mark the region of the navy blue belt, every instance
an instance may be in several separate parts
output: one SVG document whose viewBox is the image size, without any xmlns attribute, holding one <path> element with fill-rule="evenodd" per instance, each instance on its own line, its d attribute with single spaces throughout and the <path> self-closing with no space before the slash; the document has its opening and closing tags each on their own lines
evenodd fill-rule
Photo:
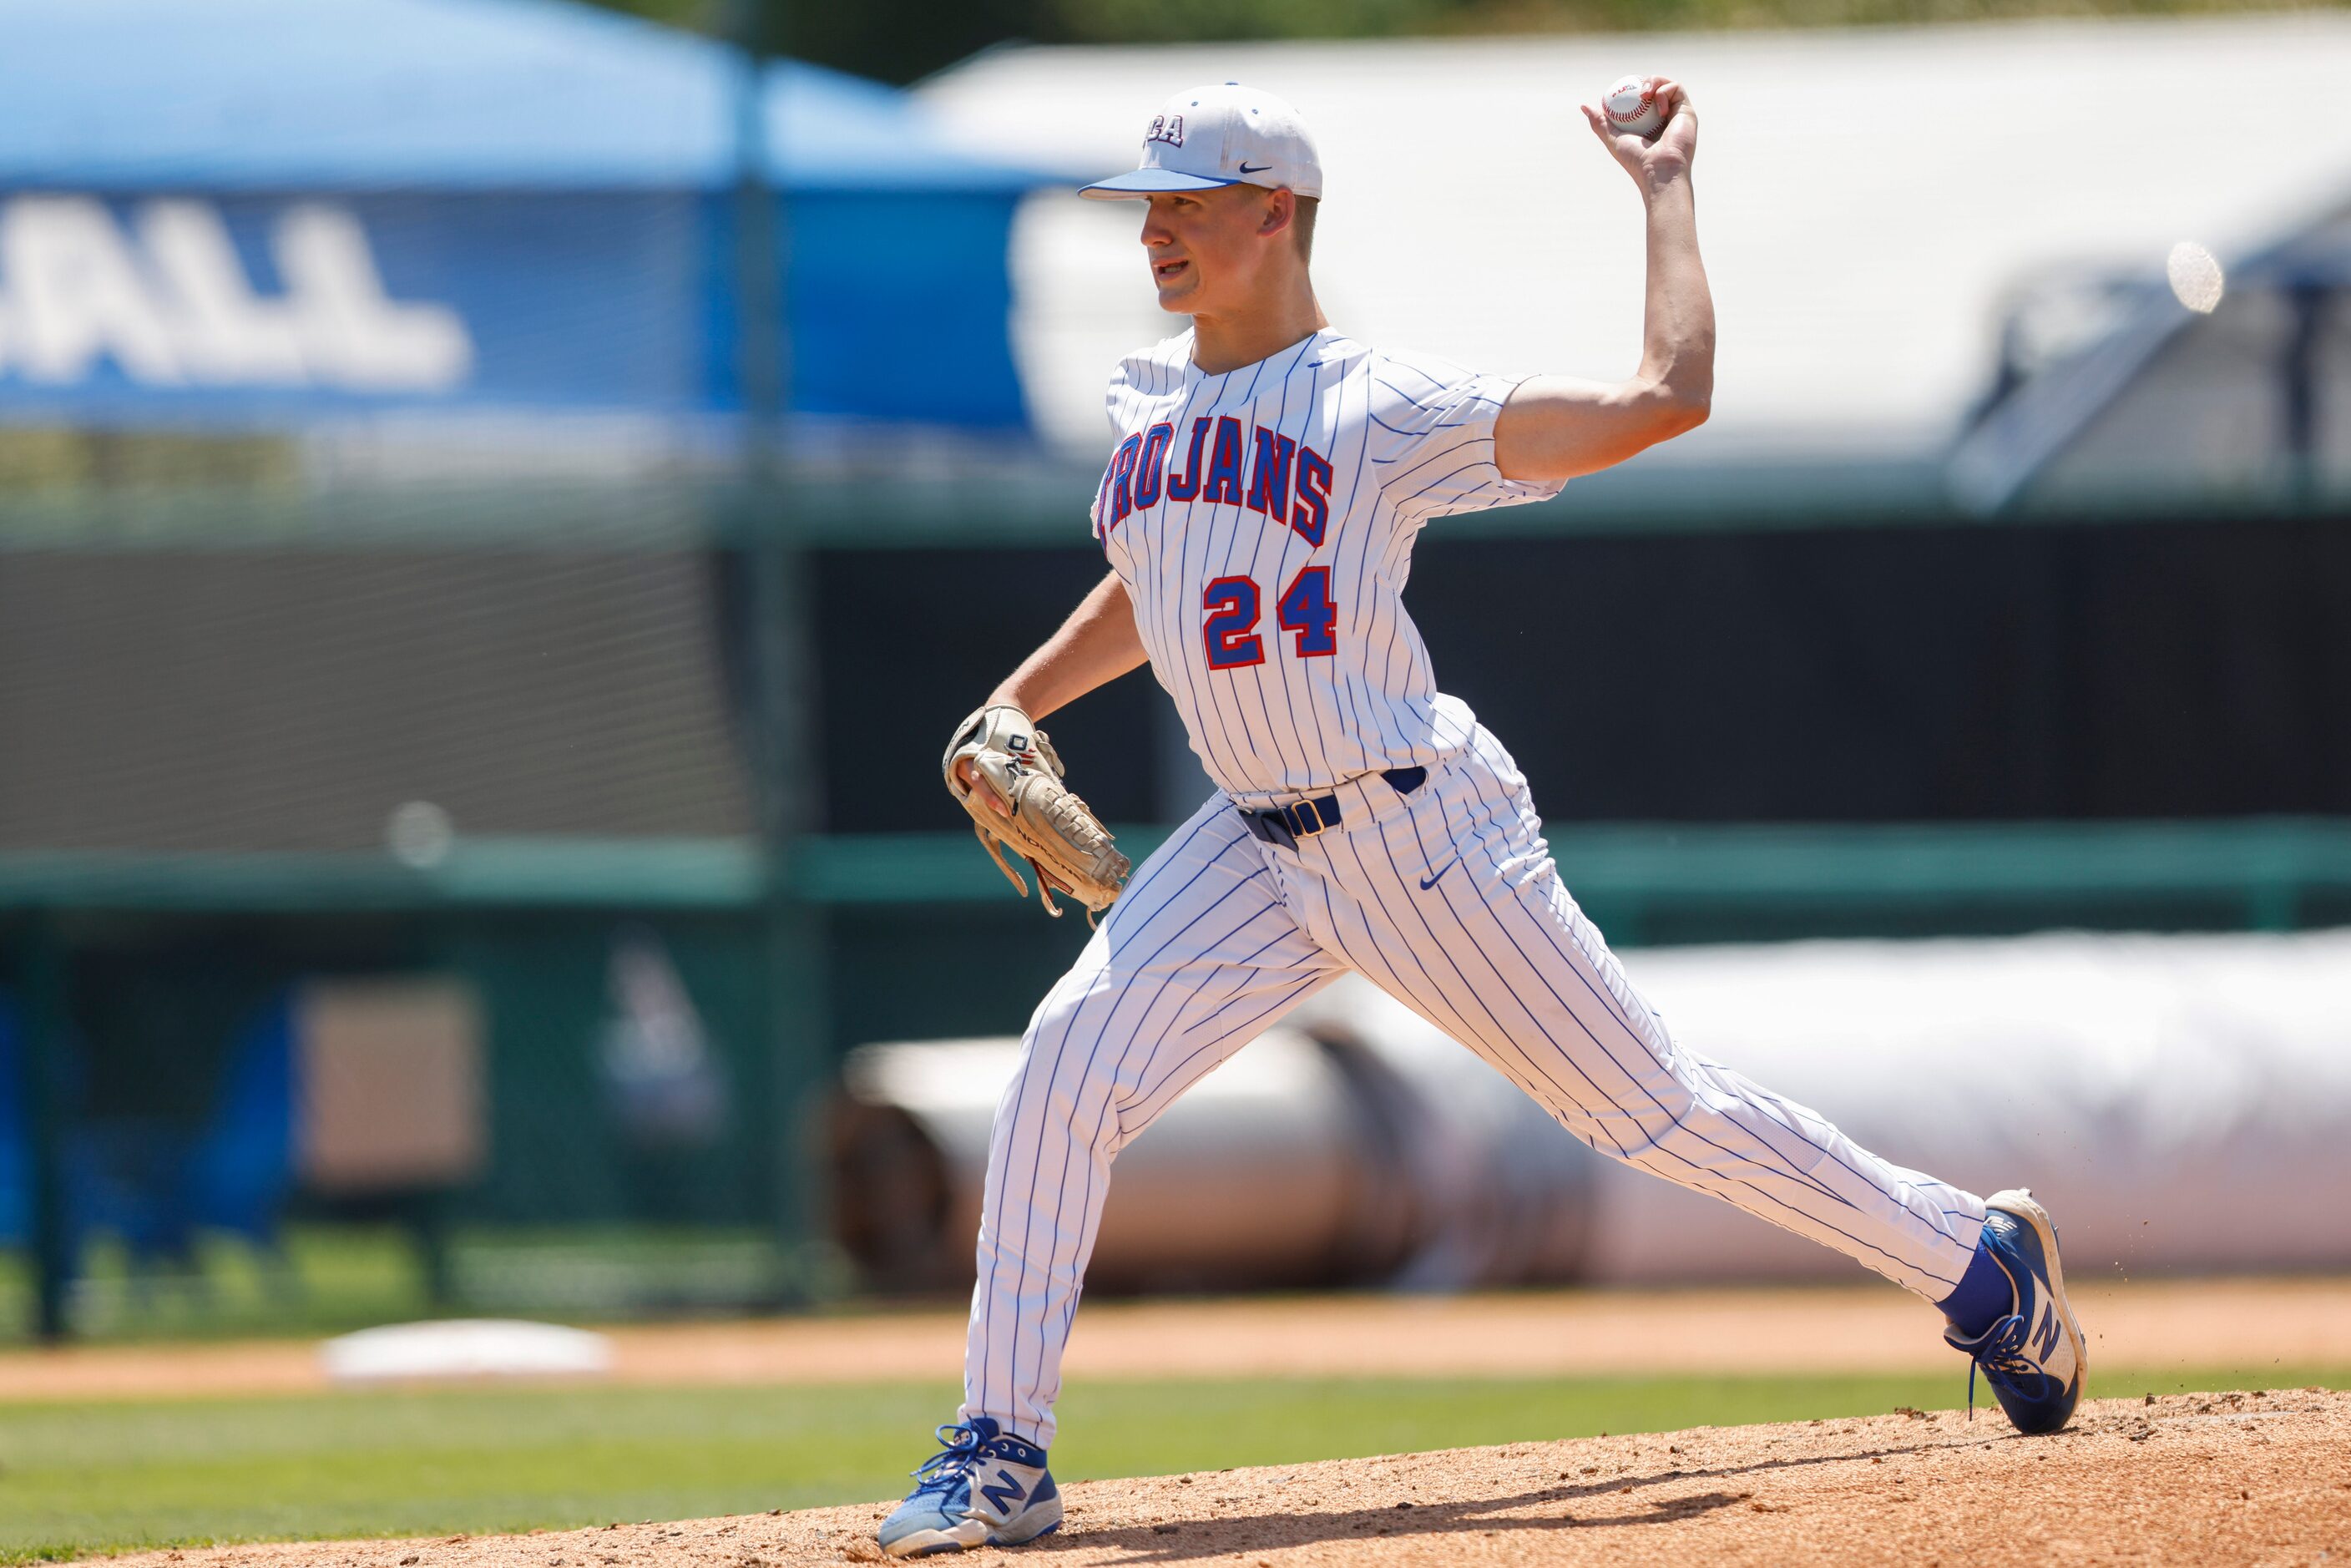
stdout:
<svg viewBox="0 0 2351 1568">
<path fill-rule="evenodd" d="M 1338 797 L 1334 793 L 1259 811 L 1237 808 L 1238 813 L 1251 834 L 1261 841 L 1286 848 L 1294 848 L 1299 839 L 1311 837 L 1338 824 L 1342 817 Z M 1410 794 L 1425 782 L 1427 770 L 1422 766 L 1385 770 L 1381 776 L 1401 794 Z"/>
</svg>

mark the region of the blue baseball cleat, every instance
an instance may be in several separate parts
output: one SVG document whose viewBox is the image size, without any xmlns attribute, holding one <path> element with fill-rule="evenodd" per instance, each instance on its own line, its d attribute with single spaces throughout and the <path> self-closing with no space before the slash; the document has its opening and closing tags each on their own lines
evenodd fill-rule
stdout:
<svg viewBox="0 0 2351 1568">
<path fill-rule="evenodd" d="M 1972 1358 L 1969 1404 L 1972 1412 L 1975 1371 L 1980 1370 L 2004 1412 L 2021 1433 L 2040 1434 L 2056 1431 L 2068 1421 L 2081 1396 L 2087 1369 L 2084 1336 L 2065 1298 L 2055 1231 L 2048 1214 L 2026 1189 L 2011 1189 L 1991 1196 L 1980 1245 L 2006 1276 L 2013 1293 L 2011 1310 L 1977 1334 L 1968 1336 L 1956 1326 L 1947 1329 L 1946 1341 Z"/>
<path fill-rule="evenodd" d="M 887 1555 L 903 1558 L 976 1548 L 1020 1544 L 1051 1532 L 1062 1522 L 1062 1500 L 1046 1467 L 1046 1451 L 1003 1431 L 992 1417 L 976 1416 L 936 1428 L 942 1448 L 912 1472 L 917 1485 L 880 1527 L 876 1541 Z"/>
</svg>

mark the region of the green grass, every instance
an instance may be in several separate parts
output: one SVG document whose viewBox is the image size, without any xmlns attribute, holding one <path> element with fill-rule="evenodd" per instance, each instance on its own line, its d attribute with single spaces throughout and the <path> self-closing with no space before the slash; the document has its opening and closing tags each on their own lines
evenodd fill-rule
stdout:
<svg viewBox="0 0 2351 1568">
<path fill-rule="evenodd" d="M 0 1563 L 162 1545 L 238 1540 L 498 1531 L 810 1506 L 893 1496 L 955 1400 L 950 1385 L 911 1383 L 830 1388 L 456 1390 L 231 1401 L 0 1406 Z M 1938 1376 L 1249 1381 L 1076 1384 L 1066 1394 L 1055 1472 L 1064 1479 L 1177 1471 L 1596 1434 L 1883 1413 L 1897 1406 L 1951 1406 L 1963 1396 L 1959 1373 Z M 2348 1383 L 2351 1372 L 2272 1367 L 2101 1376 L 2109 1393 Z"/>
<path fill-rule="evenodd" d="M 132 1270 L 119 1245 L 104 1240 L 89 1247 L 68 1302 L 77 1339 L 84 1343 L 147 1339 L 182 1340 L 277 1333 L 305 1336 L 424 1316 L 430 1312 L 421 1268 L 404 1234 L 392 1227 L 288 1228 L 282 1262 L 276 1264 L 251 1248 L 214 1235 L 202 1238 L 190 1271 L 141 1273 Z M 22 1251 L 0 1252 L 0 1341 L 28 1339 L 32 1330 L 34 1292 L 30 1260 Z"/>
<path fill-rule="evenodd" d="M 436 1306 L 429 1295 L 423 1261 L 410 1233 L 392 1225 L 298 1224 L 284 1228 L 282 1252 L 273 1257 L 218 1233 L 201 1237 L 189 1269 L 134 1270 L 120 1245 L 102 1240 L 89 1248 L 68 1302 L 74 1337 L 80 1343 L 178 1341 L 266 1336 L 318 1337 L 378 1324 L 447 1315 L 525 1315 L 544 1321 L 604 1322 L 710 1312 L 729 1314 L 787 1301 L 801 1307 L 840 1299 L 850 1282 L 839 1260 L 823 1246 L 787 1251 L 750 1228 L 640 1226 L 545 1228 L 461 1227 L 451 1236 L 449 1261 L 457 1299 Z M 0 1249 L 0 1346 L 27 1341 L 32 1333 L 34 1292 L 29 1261 L 21 1251 Z"/>
</svg>

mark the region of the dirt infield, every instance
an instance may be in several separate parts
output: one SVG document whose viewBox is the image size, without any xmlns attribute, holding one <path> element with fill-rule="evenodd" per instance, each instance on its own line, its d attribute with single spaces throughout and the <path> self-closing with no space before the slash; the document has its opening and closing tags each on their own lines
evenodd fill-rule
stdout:
<svg viewBox="0 0 2351 1568">
<path fill-rule="evenodd" d="M 1995 1413 L 1968 1424 L 1958 1412 L 1589 1439 L 1071 1486 L 1064 1531 L 1019 1553 L 988 1552 L 960 1560 L 984 1564 L 1334 1564 L 1866 1562 L 1991 1567 L 2047 1562 L 2251 1563 L 2314 1563 L 2351 1546 L 2351 1394 L 2300 1390 L 2105 1401 L 2085 1406 L 2068 1431 L 2043 1439 L 2018 1437 Z M 780 1568 L 877 1560 L 869 1537 L 886 1503 L 777 1514 L 496 1538 L 260 1546 L 157 1553 L 115 1560 L 136 1568 Z"/>
<path fill-rule="evenodd" d="M 1851 1288 L 1654 1291 L 1545 1291 L 1456 1297 L 1362 1295 L 1279 1300 L 1088 1303 L 1071 1344 L 1067 1372 L 1082 1378 L 1322 1375 L 1506 1376 L 1670 1373 L 1888 1373 L 1949 1370 L 1954 1364 L 1931 1313 L 1893 1287 L 1872 1283 Z M 2302 1280 L 2077 1283 L 2073 1292 L 2097 1364 L 2152 1373 L 2170 1366 L 2351 1366 L 2351 1281 Z M 965 1323 L 961 1311 L 937 1310 L 846 1317 L 613 1329 L 614 1381 L 643 1385 L 838 1384 L 924 1376 L 951 1378 L 961 1364 Z M 312 1343 L 274 1343 L 86 1348 L 0 1354 L 0 1401 L 244 1396 L 320 1391 L 329 1385 Z"/>
</svg>

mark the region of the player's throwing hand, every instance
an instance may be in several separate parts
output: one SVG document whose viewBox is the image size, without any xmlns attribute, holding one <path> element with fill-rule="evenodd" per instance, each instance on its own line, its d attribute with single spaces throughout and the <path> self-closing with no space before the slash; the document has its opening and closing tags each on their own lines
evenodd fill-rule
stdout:
<svg viewBox="0 0 2351 1568">
<path fill-rule="evenodd" d="M 1646 191 L 1688 172 L 1694 162 L 1698 119 L 1687 90 L 1671 78 L 1655 77 L 1647 78 L 1658 112 L 1665 117 L 1665 125 L 1652 137 L 1625 132 L 1612 127 L 1599 107 L 1586 104 L 1581 110 L 1593 131 L 1618 162 Z"/>
</svg>

